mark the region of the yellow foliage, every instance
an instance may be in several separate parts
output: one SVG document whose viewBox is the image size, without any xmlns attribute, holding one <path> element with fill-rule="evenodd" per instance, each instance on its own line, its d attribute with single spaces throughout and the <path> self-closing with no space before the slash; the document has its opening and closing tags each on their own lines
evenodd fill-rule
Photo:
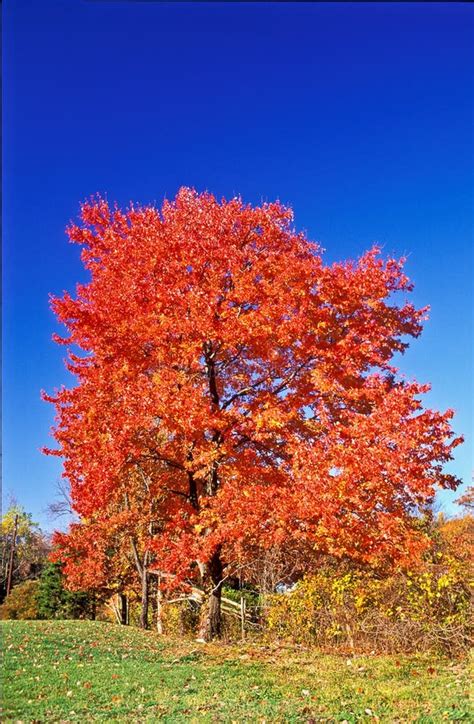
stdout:
<svg viewBox="0 0 474 724">
<path fill-rule="evenodd" d="M 301 580 L 292 591 L 273 595 L 267 599 L 266 628 L 269 636 L 300 643 L 315 642 L 323 645 L 344 644 L 352 648 L 354 641 L 368 642 L 360 645 L 372 647 L 375 635 L 383 639 L 390 649 L 389 632 L 397 632 L 399 640 L 393 643 L 394 650 L 413 643 L 403 639 L 403 626 L 408 631 L 417 632 L 431 641 L 442 641 L 443 635 L 435 635 L 436 631 L 454 627 L 461 637 L 466 637 L 469 625 L 470 594 L 464 565 L 452 556 L 443 555 L 443 564 L 426 564 L 424 570 L 399 572 L 383 577 L 377 577 L 374 572 L 361 570 L 341 571 L 329 566 Z"/>
<path fill-rule="evenodd" d="M 12 591 L 0 607 L 0 619 L 19 619 L 26 620 L 38 618 L 38 608 L 36 599 L 38 588 L 38 580 L 27 580 L 13 587 Z"/>
</svg>

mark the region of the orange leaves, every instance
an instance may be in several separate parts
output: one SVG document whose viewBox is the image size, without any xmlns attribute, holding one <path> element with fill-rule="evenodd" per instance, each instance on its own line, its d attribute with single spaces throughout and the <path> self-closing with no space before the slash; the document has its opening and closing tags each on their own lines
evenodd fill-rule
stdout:
<svg viewBox="0 0 474 724">
<path fill-rule="evenodd" d="M 63 457 L 76 510 L 97 522 L 103 516 L 102 539 L 113 511 L 123 506 L 124 490 L 135 496 L 134 518 L 119 524 L 146 531 L 151 511 L 160 524 L 159 533 L 148 534 L 158 552 L 178 567 L 180 554 L 189 565 L 196 552 L 222 543 L 228 546 L 305 538 L 310 545 L 369 561 L 381 555 L 399 556 L 404 542 L 415 552 L 412 514 L 432 497 L 436 486 L 456 486 L 457 480 L 441 472 L 459 439 L 453 441 L 448 414 L 422 410 L 419 398 L 427 388 L 398 378 L 391 364 L 393 353 L 405 349 L 407 336 L 418 336 L 426 310 L 393 304 L 392 293 L 412 289 L 401 260 L 382 259 L 376 247 L 357 260 L 325 266 L 319 248 L 292 229 L 292 212 L 278 203 L 252 207 L 235 198 L 228 202 L 184 188 L 160 209 L 139 206 L 122 211 L 97 198 L 83 205 L 81 222 L 68 230 L 71 239 L 85 246 L 84 264 L 90 270 L 90 282 L 78 288 L 76 299 L 67 294 L 52 304 L 69 337 L 56 341 L 73 344 L 87 351 L 85 359 L 70 356 L 70 367 L 79 385 L 50 398 L 57 408 L 55 435 Z"/>
</svg>

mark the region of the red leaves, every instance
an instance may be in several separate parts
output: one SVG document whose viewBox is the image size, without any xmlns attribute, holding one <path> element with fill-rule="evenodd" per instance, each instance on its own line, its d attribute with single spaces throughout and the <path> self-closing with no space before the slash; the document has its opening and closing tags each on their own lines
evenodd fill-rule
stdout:
<svg viewBox="0 0 474 724">
<path fill-rule="evenodd" d="M 181 188 L 174 202 L 164 202 L 161 212 L 151 207 L 112 210 L 103 199 L 92 200 L 83 206 L 81 224 L 68 227 L 70 239 L 84 245 L 83 261 L 91 275 L 90 283 L 78 287 L 76 299 L 67 294 L 53 301 L 53 309 L 70 336 L 55 341 L 74 344 L 88 352 L 85 358 L 69 354 L 68 368 L 77 376 L 78 386 L 50 398 L 58 412 L 55 435 L 64 459 L 75 509 L 97 527 L 88 529 L 105 552 L 108 528 L 130 535 L 133 526 L 144 549 L 149 545 L 164 565 L 176 569 L 209 555 L 217 545 L 239 548 L 303 539 L 313 548 L 370 561 L 418 554 L 424 543 L 413 527 L 413 513 L 433 497 L 436 485 L 454 487 L 458 480 L 441 472 L 459 439 L 451 440 L 450 413 L 423 411 L 419 399 L 426 387 L 397 378 L 390 358 L 406 346 L 406 336 L 418 336 L 427 310 L 391 303 L 391 293 L 412 289 L 401 260 L 383 260 L 375 247 L 357 261 L 324 266 L 319 249 L 292 229 L 292 211 L 277 203 L 251 208 L 238 199 L 219 203 L 212 195 Z M 127 492 L 134 518 L 115 518 L 124 509 Z M 149 527 L 158 521 L 159 533 L 148 533 Z M 77 545 L 74 534 L 65 547 Z M 105 572 L 109 562 L 96 563 Z"/>
</svg>

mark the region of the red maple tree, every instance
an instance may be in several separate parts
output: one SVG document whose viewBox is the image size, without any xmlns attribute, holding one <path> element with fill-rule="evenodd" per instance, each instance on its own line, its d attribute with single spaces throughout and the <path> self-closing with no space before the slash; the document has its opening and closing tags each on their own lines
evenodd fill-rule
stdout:
<svg viewBox="0 0 474 724">
<path fill-rule="evenodd" d="M 160 522 L 146 540 L 155 565 L 183 576 L 198 568 L 206 597 L 199 634 L 206 639 L 219 635 L 221 583 L 249 548 L 301 541 L 305 548 L 370 563 L 388 559 L 392 561 L 416 555 L 425 545 L 416 523 L 416 513 L 432 499 L 437 487 L 455 487 L 459 481 L 442 471 L 460 437 L 454 440 L 450 425 L 452 414 L 423 409 L 420 397 L 429 387 L 404 379 L 391 364 L 394 353 L 405 350 L 408 338 L 419 336 L 426 310 L 392 302 L 392 293 L 412 290 L 403 270 L 404 260 L 382 259 L 376 247 L 356 261 L 324 265 L 320 249 L 292 227 L 292 211 L 275 202 L 252 208 L 238 199 L 218 202 L 212 195 L 182 188 L 173 202 L 166 201 L 161 208 L 132 206 L 125 212 L 99 198 L 82 205 L 81 223 L 69 226 L 69 238 L 83 246 L 82 259 L 91 280 L 51 302 L 58 319 L 67 329 L 67 337 L 55 341 L 83 349 L 83 356 L 69 351 L 68 364 L 79 384 L 48 397 L 57 407 L 56 436 L 76 511 L 83 517 L 106 515 L 112 504 L 127 510 L 127 491 L 142 489 L 144 514 Z"/>
</svg>

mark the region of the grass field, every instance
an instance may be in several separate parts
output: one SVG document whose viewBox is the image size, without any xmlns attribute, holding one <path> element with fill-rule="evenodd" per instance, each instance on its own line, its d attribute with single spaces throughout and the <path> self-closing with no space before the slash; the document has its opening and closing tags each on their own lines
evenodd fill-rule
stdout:
<svg viewBox="0 0 474 724">
<path fill-rule="evenodd" d="M 177 641 L 135 629 L 88 621 L 10 621 L 1 624 L 3 654 L 2 721 L 82 721 L 247 722 L 349 722 L 370 721 L 393 722 L 433 722 L 470 720 L 468 670 L 466 664 L 425 656 L 366 656 L 349 659 L 310 651 L 254 644 L 242 646 Z"/>
</svg>

